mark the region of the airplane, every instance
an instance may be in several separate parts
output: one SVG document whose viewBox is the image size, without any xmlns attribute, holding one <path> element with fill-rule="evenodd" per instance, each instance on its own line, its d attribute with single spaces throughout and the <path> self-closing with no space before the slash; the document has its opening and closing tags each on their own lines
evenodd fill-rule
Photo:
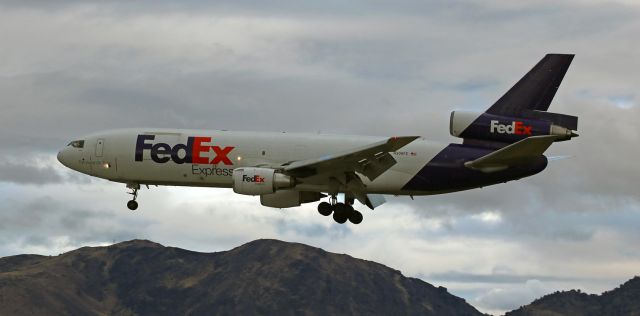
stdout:
<svg viewBox="0 0 640 316">
<path fill-rule="evenodd" d="M 412 196 L 440 194 L 472 189 L 516 180 L 539 173 L 546 168 L 548 160 L 544 153 L 554 142 L 567 141 L 576 136 L 578 117 L 547 111 L 573 58 L 574 54 L 547 54 L 507 92 L 484 112 L 453 111 L 450 116 L 450 135 L 463 139 L 461 143 L 442 144 L 417 136 L 384 137 L 262 132 L 242 132 L 222 130 L 191 130 L 144 128 L 117 129 L 93 134 L 72 141 L 58 153 L 57 158 L 66 167 L 88 175 L 126 184 L 133 198 L 126 205 L 136 211 L 138 192 L 142 185 L 157 185 L 232 188 L 235 193 L 260 197 L 262 206 L 277 208 L 295 207 L 329 198 L 318 204 L 317 211 L 324 216 L 332 215 L 334 222 L 360 224 L 363 219 L 362 213 L 354 208 L 355 199 L 372 210 L 385 202 L 384 195 Z"/>
</svg>

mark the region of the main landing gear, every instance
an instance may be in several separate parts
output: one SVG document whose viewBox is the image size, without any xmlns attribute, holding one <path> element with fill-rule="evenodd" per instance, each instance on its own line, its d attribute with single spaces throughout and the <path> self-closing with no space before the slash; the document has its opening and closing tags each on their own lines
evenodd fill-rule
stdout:
<svg viewBox="0 0 640 316">
<path fill-rule="evenodd" d="M 333 218 L 337 223 L 344 224 L 348 219 L 351 223 L 356 224 L 362 223 L 363 218 L 363 214 L 353 208 L 352 203 L 338 203 L 336 197 L 331 197 L 331 203 L 325 202 L 321 202 L 318 206 L 318 211 L 321 215 L 326 216 L 330 216 L 333 212 Z"/>
<path fill-rule="evenodd" d="M 140 185 L 138 184 L 127 184 L 127 188 L 131 190 L 131 192 L 126 192 L 134 197 L 129 201 L 127 203 L 127 207 L 132 211 L 137 209 L 138 208 L 138 204 L 136 200 L 137 198 L 138 190 L 140 189 Z"/>
</svg>

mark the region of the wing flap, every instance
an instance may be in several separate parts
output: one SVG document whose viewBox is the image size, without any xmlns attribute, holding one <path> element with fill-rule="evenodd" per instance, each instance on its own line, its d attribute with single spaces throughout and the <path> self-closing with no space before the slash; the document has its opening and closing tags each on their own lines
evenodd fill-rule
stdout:
<svg viewBox="0 0 640 316">
<path fill-rule="evenodd" d="M 381 152 L 373 156 L 374 157 L 370 159 L 363 159 L 360 161 L 356 170 L 368 178 L 372 180 L 376 178 L 398 162 L 393 158 L 389 152 Z"/>
<path fill-rule="evenodd" d="M 297 177 L 305 177 L 312 176 L 327 171 L 333 172 L 338 171 L 356 171 L 361 173 L 371 180 L 375 179 L 391 167 L 396 164 L 396 160 L 388 152 L 394 152 L 415 140 L 419 136 L 407 136 L 405 137 L 394 137 L 359 148 L 318 158 L 298 161 L 293 162 L 284 168 L 284 172 L 289 175 Z"/>
<path fill-rule="evenodd" d="M 495 172 L 507 169 L 509 167 L 527 163 L 543 154 L 558 137 L 554 135 L 545 135 L 541 136 L 533 136 L 522 140 L 518 142 L 500 149 L 477 159 L 469 161 L 464 164 L 468 168 L 481 171 L 487 173 Z"/>
</svg>

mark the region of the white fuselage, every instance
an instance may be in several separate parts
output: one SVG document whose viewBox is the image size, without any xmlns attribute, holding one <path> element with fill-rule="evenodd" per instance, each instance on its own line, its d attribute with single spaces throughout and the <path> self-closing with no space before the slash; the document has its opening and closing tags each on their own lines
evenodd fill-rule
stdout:
<svg viewBox="0 0 640 316">
<path fill-rule="evenodd" d="M 252 166 L 277 167 L 289 162 L 316 158 L 338 153 L 387 139 L 386 137 L 355 136 L 261 132 L 238 132 L 210 130 L 140 129 L 120 129 L 93 134 L 84 138 L 83 147 L 66 146 L 58 155 L 58 159 L 68 167 L 83 173 L 117 182 L 128 183 L 185 186 L 220 187 L 232 187 L 232 173 L 235 168 Z M 403 186 L 408 182 L 438 153 L 448 145 L 433 142 L 420 138 L 392 154 L 397 163 L 373 181 L 369 181 L 366 177 L 362 177 L 368 193 L 391 194 L 429 194 L 429 192 L 402 191 Z M 326 192 L 328 188 L 326 181 L 315 181 L 311 178 L 296 186 L 294 190 L 305 191 Z M 145 149 L 138 152 L 138 160 L 136 160 L 136 149 L 139 135 L 155 135 L 154 139 L 144 141 Z M 194 138 L 198 137 L 196 149 L 190 148 L 192 161 L 187 161 L 187 146 L 190 136 L 192 144 Z M 154 158 L 152 146 L 156 146 Z"/>
</svg>

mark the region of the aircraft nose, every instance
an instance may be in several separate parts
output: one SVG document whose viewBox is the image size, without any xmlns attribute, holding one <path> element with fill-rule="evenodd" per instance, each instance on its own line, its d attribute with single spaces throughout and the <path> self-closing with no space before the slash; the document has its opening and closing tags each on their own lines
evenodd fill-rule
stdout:
<svg viewBox="0 0 640 316">
<path fill-rule="evenodd" d="M 68 164 L 66 163 L 65 154 L 65 149 L 63 149 L 59 151 L 57 155 L 57 160 L 62 164 L 68 167 Z"/>
</svg>

